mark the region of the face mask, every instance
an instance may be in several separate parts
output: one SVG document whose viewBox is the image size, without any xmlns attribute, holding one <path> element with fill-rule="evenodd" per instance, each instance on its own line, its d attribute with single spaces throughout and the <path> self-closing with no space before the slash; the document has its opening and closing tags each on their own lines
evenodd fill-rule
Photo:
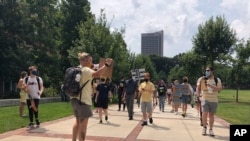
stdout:
<svg viewBox="0 0 250 141">
<path fill-rule="evenodd" d="M 34 75 L 37 75 L 37 71 L 36 70 L 32 70 L 32 72 L 30 72 Z"/>
<path fill-rule="evenodd" d="M 187 82 L 187 79 L 184 79 L 183 82 Z"/>
<path fill-rule="evenodd" d="M 210 71 L 206 71 L 205 74 L 206 77 L 209 77 L 211 75 Z"/>
<path fill-rule="evenodd" d="M 147 82 L 150 81 L 148 79 L 144 79 L 146 83 Z"/>
</svg>

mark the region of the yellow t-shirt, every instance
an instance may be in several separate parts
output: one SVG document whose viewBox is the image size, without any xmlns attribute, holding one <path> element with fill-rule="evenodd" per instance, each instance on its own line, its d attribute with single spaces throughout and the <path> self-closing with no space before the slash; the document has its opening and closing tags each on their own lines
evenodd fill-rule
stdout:
<svg viewBox="0 0 250 141">
<path fill-rule="evenodd" d="M 92 75 L 94 71 L 95 70 L 93 70 L 88 67 L 82 67 L 81 72 L 80 86 L 81 86 L 86 82 L 89 80 L 89 81 L 82 90 L 81 92 L 82 96 L 81 97 L 81 102 L 86 104 L 88 105 L 92 105 L 92 101 L 91 97 L 92 93 L 92 87 L 91 82 L 93 78 Z M 75 98 L 80 99 L 80 96 L 76 97 L 72 97 L 70 98 Z"/>
<path fill-rule="evenodd" d="M 210 78 L 206 80 L 207 82 L 205 83 L 205 79 L 204 77 L 200 77 L 197 82 L 197 86 L 201 86 L 201 90 L 202 100 L 206 100 L 212 102 L 218 102 L 218 91 L 215 90 L 210 87 L 208 87 L 207 88 L 206 83 L 209 84 L 216 85 L 214 78 L 215 77 Z M 220 85 L 221 85 L 221 81 L 218 77 L 217 80 L 218 78 L 217 86 Z"/>
<path fill-rule="evenodd" d="M 152 95 L 155 90 L 155 87 L 153 83 L 149 81 L 147 82 L 143 82 L 140 84 L 138 89 L 141 94 L 141 102 L 151 102 L 152 100 Z M 141 89 L 145 89 L 144 91 Z"/>
</svg>

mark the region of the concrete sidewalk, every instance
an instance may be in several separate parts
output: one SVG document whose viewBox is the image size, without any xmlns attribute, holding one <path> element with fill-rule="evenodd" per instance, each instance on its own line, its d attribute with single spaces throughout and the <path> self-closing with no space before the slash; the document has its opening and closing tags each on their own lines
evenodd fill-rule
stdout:
<svg viewBox="0 0 250 141">
<path fill-rule="evenodd" d="M 201 135 L 202 127 L 200 126 L 200 122 L 196 110 L 189 105 L 188 110 L 187 117 L 183 118 L 180 112 L 177 116 L 175 113 L 170 113 L 171 107 L 170 105 L 166 105 L 165 112 L 160 112 L 158 106 L 155 107 L 153 114 L 153 124 L 149 124 L 146 126 L 141 127 L 142 115 L 136 103 L 135 105 L 134 110 L 134 120 L 128 120 L 128 116 L 127 111 L 117 111 L 117 105 L 111 105 L 108 110 L 109 113 L 108 122 L 104 120 L 103 124 L 99 124 L 98 114 L 94 112 L 94 116 L 89 119 L 88 127 L 87 132 L 87 141 L 91 141 L 95 140 L 100 141 L 144 141 L 229 141 L 229 124 L 223 120 L 216 118 L 214 128 L 215 137 L 205 136 Z M 71 134 L 72 126 L 75 120 L 73 116 L 68 117 L 49 122 L 42 123 L 40 128 L 29 130 L 27 128 L 23 128 L 16 130 L 0 134 L 0 141 L 15 141 L 13 140 L 23 141 L 71 141 Z M 178 109 L 181 111 L 181 108 Z"/>
</svg>

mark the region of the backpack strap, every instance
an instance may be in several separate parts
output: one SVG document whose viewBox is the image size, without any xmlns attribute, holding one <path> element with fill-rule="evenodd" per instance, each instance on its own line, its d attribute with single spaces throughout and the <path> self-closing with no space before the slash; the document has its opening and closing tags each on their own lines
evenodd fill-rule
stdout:
<svg viewBox="0 0 250 141">
<path fill-rule="evenodd" d="M 217 77 L 214 77 L 214 81 L 215 81 L 217 87 L 218 79 Z"/>
<path fill-rule="evenodd" d="M 37 81 L 38 85 L 38 89 L 40 90 L 41 88 L 40 84 L 40 80 L 38 76 L 36 76 Z M 25 78 L 25 84 L 29 83 L 28 82 L 28 80 L 29 76 L 28 76 L 26 77 Z"/>
<path fill-rule="evenodd" d="M 82 94 L 81 91 L 89 81 L 88 79 L 80 88 L 79 93 L 80 91 L 80 100 L 81 102 L 81 98 Z"/>
<path fill-rule="evenodd" d="M 39 90 L 39 92 L 41 88 L 40 84 L 40 80 L 38 76 L 36 76 L 37 81 Z"/>
</svg>

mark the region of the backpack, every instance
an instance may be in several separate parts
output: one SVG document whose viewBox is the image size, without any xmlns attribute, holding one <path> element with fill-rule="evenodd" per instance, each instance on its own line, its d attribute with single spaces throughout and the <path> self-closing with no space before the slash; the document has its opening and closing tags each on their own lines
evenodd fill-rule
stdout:
<svg viewBox="0 0 250 141">
<path fill-rule="evenodd" d="M 89 80 L 84 83 L 83 86 L 80 86 L 81 72 L 81 68 L 79 67 L 69 67 L 68 69 L 67 67 L 64 77 L 63 86 L 63 90 L 66 95 L 70 96 L 75 97 L 79 96 L 80 92 L 83 88 L 88 82 Z"/>
<path fill-rule="evenodd" d="M 40 90 L 40 80 L 38 76 L 36 76 L 37 81 L 38 85 L 38 89 Z M 27 84 L 29 76 L 28 76 L 26 77 L 25 78 L 25 84 Z"/>
</svg>

